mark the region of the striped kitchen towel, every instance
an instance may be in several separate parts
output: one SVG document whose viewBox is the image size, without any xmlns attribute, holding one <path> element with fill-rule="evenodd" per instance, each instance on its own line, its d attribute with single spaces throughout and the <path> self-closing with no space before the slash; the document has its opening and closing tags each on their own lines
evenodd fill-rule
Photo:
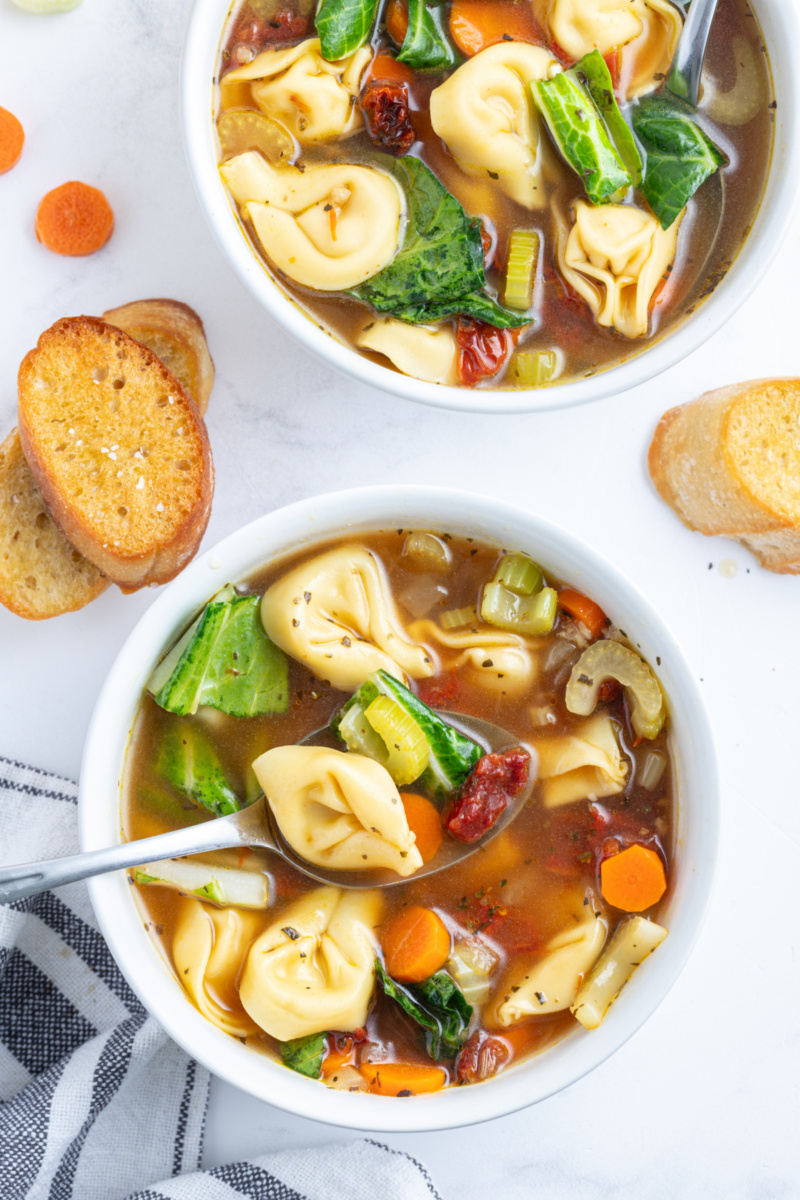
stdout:
<svg viewBox="0 0 800 1200">
<path fill-rule="evenodd" d="M 97 928 L 84 884 L 78 883 L 0 908 L 0 1200 L 235 1200 L 370 1200 L 377 1194 L 400 1200 L 437 1200 L 438 1193 L 424 1169 L 408 1156 L 368 1139 L 306 1151 L 286 1152 L 199 1172 L 210 1074 L 170 1041 L 129 988 Z M 0 863 L 7 865 L 77 853 L 77 789 L 75 784 L 0 756 Z"/>
</svg>

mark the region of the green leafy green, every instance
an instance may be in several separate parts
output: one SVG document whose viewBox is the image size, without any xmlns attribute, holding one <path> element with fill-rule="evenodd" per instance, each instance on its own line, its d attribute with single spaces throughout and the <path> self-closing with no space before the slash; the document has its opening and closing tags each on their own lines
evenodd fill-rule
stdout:
<svg viewBox="0 0 800 1200">
<path fill-rule="evenodd" d="M 200 705 L 212 706 L 232 716 L 243 717 L 286 712 L 288 705 L 288 664 L 284 653 L 269 640 L 261 625 L 258 596 L 237 596 L 231 588 L 226 598 L 215 598 L 154 671 L 147 685 L 160 707 L 180 715 L 193 714 Z"/>
<path fill-rule="evenodd" d="M 281 1057 L 284 1064 L 291 1069 L 312 1079 L 319 1079 L 327 1042 L 327 1035 L 325 1031 L 284 1042 L 279 1043 Z"/>
<path fill-rule="evenodd" d="M 377 0 L 321 0 L 315 16 L 315 24 L 320 39 L 322 56 L 328 61 L 335 61 L 351 54 L 366 42 L 373 24 L 377 7 Z"/>
<path fill-rule="evenodd" d="M 331 726 L 342 737 L 341 723 L 344 716 L 363 718 L 363 723 L 367 724 L 364 714 L 372 701 L 380 694 L 388 696 L 397 702 L 404 711 L 416 721 L 426 738 L 429 748 L 429 764 L 420 778 L 422 785 L 438 798 L 447 798 L 460 788 L 483 754 L 482 748 L 446 722 L 396 679 L 382 669 L 371 675 L 365 683 L 335 716 Z M 358 747 L 361 752 L 369 755 L 369 744 L 363 740 Z"/>
<path fill-rule="evenodd" d="M 424 0 L 408 0 L 408 25 L 406 35 L 400 52 L 397 56 L 398 60 L 406 63 L 414 69 L 435 69 L 442 70 L 452 68 L 456 62 L 455 53 L 441 25 L 441 19 L 438 12 L 432 13 L 428 8 Z"/>
<path fill-rule="evenodd" d="M 170 722 L 157 748 L 156 771 L 181 793 L 216 816 L 225 815 L 239 810 L 242 806 L 230 785 L 216 752 L 201 730 L 192 721 Z"/>
<path fill-rule="evenodd" d="M 597 49 L 581 58 L 568 73 L 577 75 L 583 82 L 599 113 L 634 186 L 638 186 L 642 177 L 642 159 L 631 130 L 624 117 L 615 98 L 612 78 L 606 62 Z"/>
<path fill-rule="evenodd" d="M 468 1028 L 473 1011 L 457 984 L 446 971 L 439 971 L 421 984 L 413 985 L 401 985 L 387 974 L 381 962 L 376 959 L 375 968 L 377 977 L 385 994 L 397 1002 L 410 1017 L 425 1030 L 427 1052 L 436 1061 L 454 1058 L 466 1040 Z"/>
<path fill-rule="evenodd" d="M 529 322 L 509 313 L 486 295 L 480 222 L 468 217 L 460 203 L 450 194 L 427 166 L 415 157 L 395 159 L 386 156 L 383 163 L 403 187 L 407 201 L 407 218 L 404 242 L 390 265 L 349 294 L 368 303 L 379 312 L 390 312 L 399 319 L 414 323 L 428 322 L 463 313 L 502 327 L 516 327 Z"/>
<path fill-rule="evenodd" d="M 610 136 L 591 94 L 574 69 L 556 75 L 550 80 L 532 81 L 531 86 L 533 97 L 563 158 L 583 180 L 588 199 L 594 204 L 602 204 L 618 200 L 631 185 L 632 179 Z"/>
<path fill-rule="evenodd" d="M 641 189 L 664 230 L 670 227 L 698 188 L 727 161 L 726 157 L 693 119 L 689 106 L 672 97 L 657 96 L 643 98 L 633 109 L 633 128 L 646 154 L 646 164 Z"/>
</svg>

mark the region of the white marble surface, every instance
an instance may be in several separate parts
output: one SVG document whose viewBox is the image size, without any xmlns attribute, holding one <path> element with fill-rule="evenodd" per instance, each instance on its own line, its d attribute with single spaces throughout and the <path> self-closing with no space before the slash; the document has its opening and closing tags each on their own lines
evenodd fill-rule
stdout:
<svg viewBox="0 0 800 1200">
<path fill-rule="evenodd" d="M 284 336 L 256 306 L 223 261 L 196 206 L 182 152 L 178 122 L 178 67 L 188 0 L 87 0 L 71 14 L 35 18 L 0 0 L 0 104 L 20 116 L 28 137 L 23 159 L 0 184 L 0 431 L 14 424 L 16 366 L 42 330 L 63 314 L 93 313 L 141 296 L 175 296 L 197 307 L 205 322 L 218 373 L 208 419 L 217 472 L 216 496 L 206 546 L 264 511 L 301 497 L 357 483 L 430 481 L 465 486 L 533 507 L 582 535 L 611 558 L 655 601 L 674 629 L 702 683 L 714 724 L 724 780 L 724 825 L 718 879 L 709 918 L 685 974 L 648 1024 L 615 1058 L 559 1096 L 501 1121 L 465 1131 L 385 1138 L 425 1161 L 444 1197 L 561 1200 L 660 1200 L 668 1197 L 783 1198 L 800 1194 L 798 1139 L 798 858 L 800 831 L 797 759 L 800 665 L 797 617 L 800 580 L 766 575 L 739 546 L 686 533 L 649 487 L 643 463 L 650 432 L 662 411 L 713 386 L 761 375 L 800 372 L 796 290 L 800 259 L 800 220 L 762 286 L 721 333 L 685 362 L 646 386 L 595 406 L 529 418 L 464 416 L 419 408 L 334 376 Z M 31 625 L 0 609 L 0 752 L 75 777 L 94 698 L 117 649 L 154 594 L 124 597 L 113 588 L 82 613 Z M 283 1114 L 217 1081 L 213 1090 L 206 1145 L 207 1165 L 274 1148 L 340 1141 L 348 1134 Z M 73 177 L 104 188 L 116 213 L 116 232 L 105 250 L 85 260 L 60 259 L 39 246 L 32 231 L 35 207 L 45 191 Z"/>
</svg>

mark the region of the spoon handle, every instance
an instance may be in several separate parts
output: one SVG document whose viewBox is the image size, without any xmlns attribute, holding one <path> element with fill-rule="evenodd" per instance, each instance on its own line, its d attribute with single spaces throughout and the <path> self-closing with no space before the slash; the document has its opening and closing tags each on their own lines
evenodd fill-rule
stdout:
<svg viewBox="0 0 800 1200">
<path fill-rule="evenodd" d="M 695 109 L 698 105 L 700 81 L 706 46 L 718 0 L 692 0 L 684 26 L 666 83 L 667 88 L 677 96 L 685 100 Z"/>
<path fill-rule="evenodd" d="M 251 840 L 249 822 L 243 822 L 241 812 L 190 827 L 69 857 L 0 868 L 0 903 L 9 903 L 69 883 L 114 870 L 131 867 L 163 859 L 248 844 Z"/>
</svg>

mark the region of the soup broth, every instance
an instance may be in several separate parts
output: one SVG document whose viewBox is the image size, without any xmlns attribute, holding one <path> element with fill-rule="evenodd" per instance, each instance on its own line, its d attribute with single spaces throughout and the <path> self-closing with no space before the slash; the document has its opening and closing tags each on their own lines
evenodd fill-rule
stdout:
<svg viewBox="0 0 800 1200">
<path fill-rule="evenodd" d="M 468 214 L 480 220 L 485 252 L 486 294 L 503 304 L 512 235 L 536 234 L 529 303 L 513 310 L 528 323 L 515 330 L 494 329 L 490 312 L 479 322 L 468 313 L 426 322 L 452 339 L 452 362 L 439 344 L 439 358 L 417 342 L 396 352 L 391 338 L 379 353 L 370 322 L 392 320 L 342 288 L 304 286 L 292 277 L 293 266 L 277 267 L 251 221 L 252 210 L 242 201 L 237 208 L 253 247 L 280 286 L 319 327 L 379 363 L 435 382 L 484 387 L 526 387 L 583 378 L 627 360 L 688 317 L 724 277 L 752 225 L 766 181 L 772 145 L 774 108 L 769 70 L 757 21 L 746 0 L 720 0 L 706 55 L 703 93 L 696 121 L 727 159 L 687 201 L 672 250 L 666 247 L 646 284 L 640 258 L 613 267 L 614 285 L 636 297 L 637 316 L 611 315 L 607 287 L 595 271 L 607 250 L 586 249 L 593 265 L 581 274 L 565 266 L 566 238 L 575 221 L 575 204 L 586 200 L 583 181 L 543 133 L 540 149 L 546 202 L 530 207 L 513 198 L 490 166 L 481 172 L 465 164 L 432 125 L 430 96 L 455 76 L 453 70 L 414 70 L 397 61 L 396 22 L 401 0 L 381 0 L 367 52 L 372 59 L 353 98 L 355 133 L 300 142 L 289 157 L 303 171 L 315 166 L 347 163 L 386 172 L 388 159 L 360 116 L 368 91 L 382 75 L 400 72 L 393 85 L 403 88 L 414 138 L 403 156 L 421 160 Z M 306 43 L 315 33 L 314 8 L 301 0 L 246 0 L 233 8 L 224 29 L 219 63 L 215 113 L 248 112 L 285 119 L 241 74 L 257 54 Z M 488 44 L 456 67 L 455 74 L 503 41 L 543 47 L 567 68 L 575 61 L 556 42 L 546 19 L 558 0 L 531 6 L 523 0 L 452 0 L 437 10 L 452 35 L 460 15 L 497 9 L 494 26 L 513 29 L 515 34 L 484 35 Z M 646 37 L 604 55 L 613 72 L 615 94 L 627 119 L 663 82 L 665 70 L 655 71 L 640 95 L 630 79 L 638 62 L 649 53 Z M 654 247 L 662 236 L 641 189 L 633 188 L 609 207 L 636 208 L 652 226 Z M 223 142 L 222 164 L 252 142 L 239 138 L 234 148 Z M 616 263 L 628 229 L 610 233 Z M 281 179 L 296 169 L 281 159 Z M 362 237 L 372 236 L 372 222 L 366 221 Z M 595 0 L 582 0 L 591 14 Z"/>
<path fill-rule="evenodd" d="M 326 554 L 338 555 L 347 573 L 365 552 L 402 627 L 395 633 L 424 655 L 425 677 L 409 680 L 409 687 L 430 709 L 480 718 L 500 727 L 527 753 L 541 776 L 514 821 L 493 837 L 489 827 L 465 860 L 434 875 L 408 879 L 379 893 L 370 930 L 368 1004 L 358 1028 L 313 1027 L 300 1037 L 319 1056 L 305 1072 L 335 1087 L 401 1095 L 479 1081 L 554 1043 L 578 1025 L 571 1011 L 578 988 L 618 930 L 630 927 L 631 912 L 646 912 L 648 930 L 655 930 L 665 902 L 660 891 L 651 904 L 626 910 L 608 902 L 604 863 L 635 846 L 645 852 L 669 880 L 672 867 L 674 811 L 667 725 L 639 737 L 631 723 L 632 692 L 609 678 L 589 719 L 568 709 L 565 698 L 574 667 L 590 645 L 625 646 L 625 638 L 593 603 L 548 576 L 546 583 L 558 593 L 558 609 L 549 632 L 513 634 L 478 617 L 505 551 L 477 539 L 396 529 L 322 544 L 265 568 L 238 588 L 237 595 L 261 596 L 299 568 L 311 573 Z M 239 991 L 265 930 L 281 928 L 290 949 L 298 935 L 290 923 L 299 901 L 317 894 L 320 886 L 271 852 L 230 850 L 196 859 L 268 880 L 269 906 L 251 911 L 209 902 L 210 892 L 178 890 L 133 872 L 134 892 L 147 926 L 203 1015 L 256 1049 L 294 1066 L 294 1042 L 259 1027 Z M 269 750 L 295 745 L 332 722 L 353 693 L 333 686 L 301 660 L 288 655 L 288 704 L 281 714 L 239 718 L 201 705 L 193 716 L 168 712 L 146 692 L 133 731 L 124 780 L 124 832 L 134 840 L 211 818 L 189 789 L 181 791 L 163 764 L 164 747 L 175 735 L 185 743 L 196 731 L 219 763 L 230 791 L 245 802 L 260 791 L 251 765 Z M 372 986 L 374 955 L 391 976 L 391 930 L 419 909 L 445 930 L 444 955 L 432 977 L 458 983 L 473 1010 L 444 1047 L 436 1046 L 411 1009 L 431 980 L 397 980 L 405 1006 L 386 984 Z M 421 795 L 446 845 L 461 847 L 447 825 L 454 801 L 434 794 L 417 778 L 399 791 Z M 540 1000 L 544 1012 L 512 1013 L 508 1006 L 538 972 L 556 992 Z M 588 921 L 603 926 L 593 950 L 574 950 Z M 363 627 L 352 626 L 340 642 L 371 641 Z M 327 742 L 348 762 L 360 757 L 330 735 Z M 601 787 L 597 766 L 604 762 L 612 781 Z M 568 953 L 578 955 L 565 972 L 557 965 Z M 283 1000 L 293 1012 L 302 1010 L 302 992 L 296 1002 Z M 313 601 L 300 582 L 301 605 Z M 328 968 L 318 965 L 315 989 Z M 653 677 L 634 653 L 635 667 Z M 400 1064 L 399 1085 L 389 1070 Z"/>
</svg>

